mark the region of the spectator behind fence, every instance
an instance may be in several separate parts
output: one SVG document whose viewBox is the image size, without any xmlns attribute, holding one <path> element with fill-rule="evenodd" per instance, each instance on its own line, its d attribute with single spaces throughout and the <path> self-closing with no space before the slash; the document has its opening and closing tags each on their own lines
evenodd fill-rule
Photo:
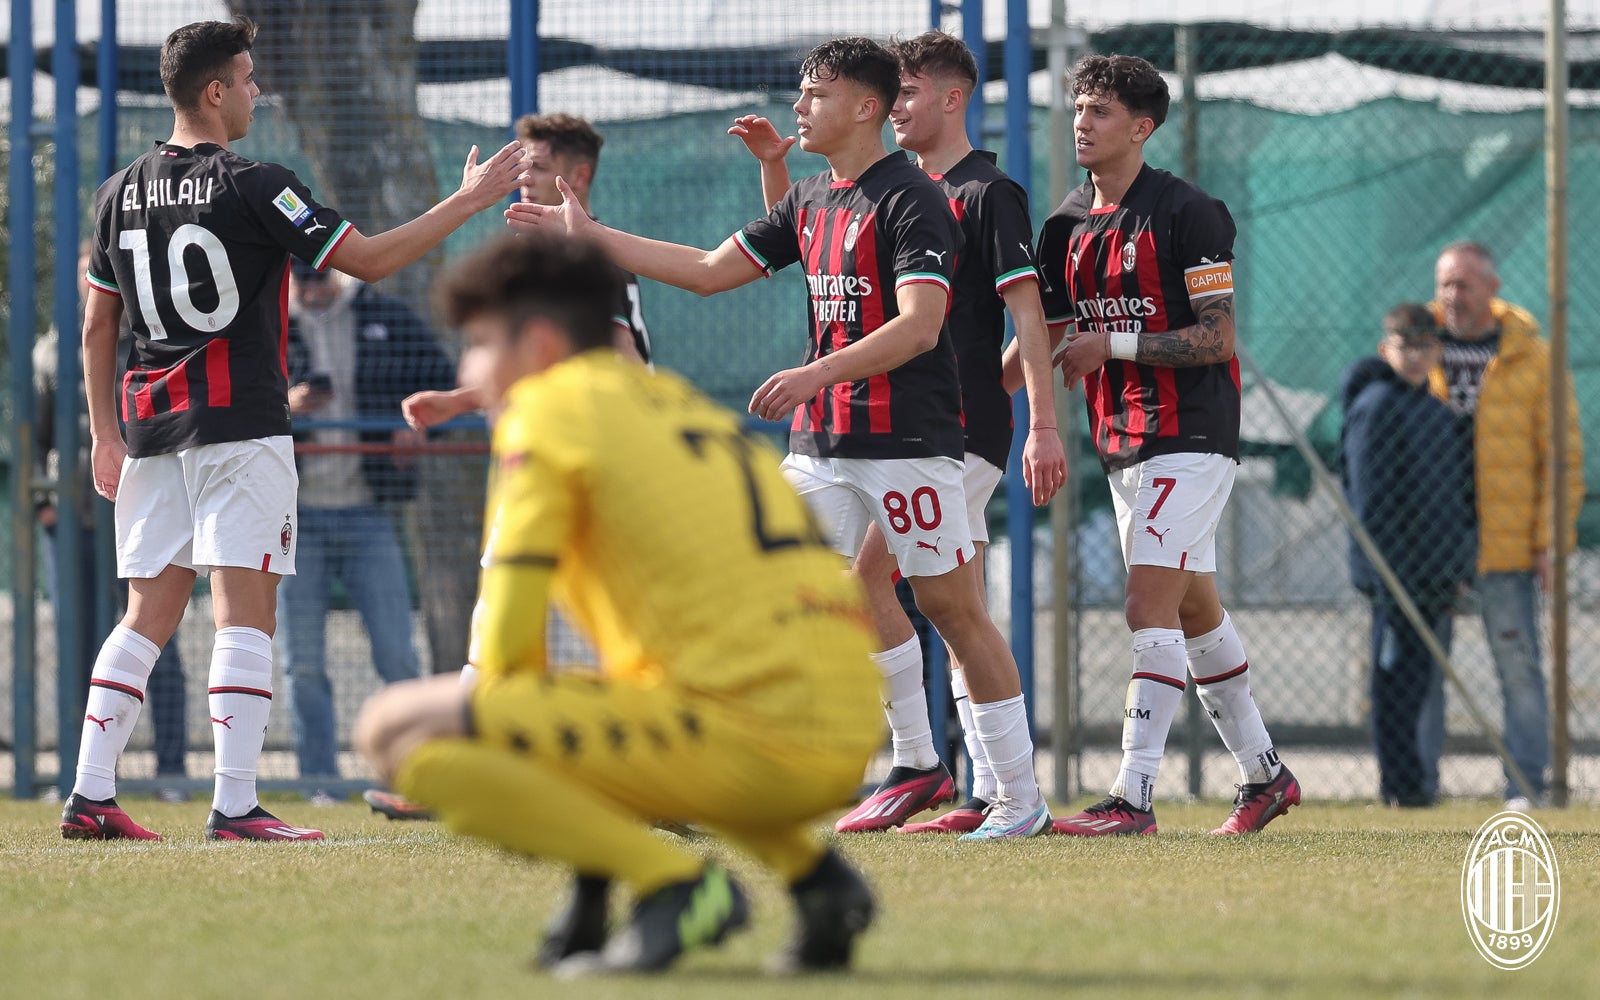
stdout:
<svg viewBox="0 0 1600 1000">
<path fill-rule="evenodd" d="M 1496 297 L 1500 282 L 1493 253 L 1481 243 L 1463 240 L 1444 247 L 1436 265 L 1436 298 L 1431 307 L 1446 329 L 1442 362 L 1430 375 L 1431 392 L 1448 403 L 1473 454 L 1472 492 L 1478 532 L 1478 590 L 1488 642 L 1500 680 L 1504 706 L 1504 739 L 1511 756 L 1531 786 L 1535 798 L 1528 800 L 1507 774 L 1507 807 L 1522 809 L 1543 805 L 1549 759 L 1549 711 L 1540 655 L 1536 593 L 1550 589 L 1552 545 L 1556 542 L 1552 499 L 1548 491 L 1551 473 L 1549 346 L 1538 335 L 1537 321 L 1526 311 Z M 1568 512 L 1559 539 L 1569 550 L 1575 545 L 1577 519 L 1584 495 L 1581 434 L 1575 398 L 1566 398 Z"/>
<path fill-rule="evenodd" d="M 418 676 L 418 657 L 412 642 L 412 609 L 406 569 L 391 507 L 414 498 L 417 488 L 416 448 L 423 442 L 423 432 L 406 427 L 345 427 L 320 428 L 297 434 L 300 535 L 296 574 L 280 581 L 279 647 L 289 688 L 293 731 L 302 779 L 337 778 L 335 709 L 327 664 L 326 623 L 332 585 L 337 579 L 360 615 L 370 639 L 371 662 L 385 683 Z M 295 419 L 338 423 L 378 419 L 398 422 L 400 401 L 414 391 L 449 388 L 454 382 L 453 366 L 424 323 L 405 304 L 347 276 L 322 271 L 296 260 L 291 266 L 288 399 Z"/>
<path fill-rule="evenodd" d="M 1386 313 L 1377 357 L 1360 359 L 1345 372 L 1341 393 L 1345 417 L 1341 438 L 1342 481 L 1351 507 L 1440 645 L 1449 650 L 1454 596 L 1472 578 L 1476 547 L 1475 525 L 1467 499 L 1472 459 L 1447 407 L 1427 392 L 1428 375 L 1442 355 L 1438 324 L 1424 305 L 1406 302 Z M 1372 602 L 1370 706 L 1383 802 L 1404 807 L 1432 806 L 1437 788 L 1427 784 L 1438 772 L 1437 745 L 1425 748 L 1435 756 L 1425 760 L 1419 741 L 1419 722 L 1437 666 L 1421 636 L 1404 615 L 1363 550 L 1351 540 L 1351 580 Z"/>
<path fill-rule="evenodd" d="M 162 647 L 150 674 L 147 692 L 151 705 L 157 779 L 171 782 L 158 790 L 159 799 L 170 802 L 186 801 L 189 793 L 180 785 L 185 777 L 186 733 L 186 695 L 183 668 L 175 636 Z M 34 507 L 36 520 L 53 544 L 60 526 L 57 519 L 60 461 L 56 448 L 55 397 L 59 390 L 58 369 L 59 332 L 53 326 L 35 344 L 32 362 L 36 398 L 35 453 L 39 478 L 56 484 L 56 491 L 37 493 Z M 90 441 L 86 407 L 79 406 L 83 418 L 80 442 L 79 558 L 80 580 L 77 603 L 81 626 L 95 646 L 104 641 L 106 635 L 95 632 L 94 614 L 101 586 L 115 586 L 119 605 L 126 604 L 127 584 L 123 580 L 105 581 L 98 578 L 96 554 L 98 531 L 112 531 L 110 520 L 100 515 L 101 505 L 95 503 L 88 449 Z M 64 606 L 54 557 L 45 559 L 47 590 L 58 616 Z M 80 665 L 78 712 L 86 706 L 93 665 L 86 657 Z M 88 271 L 88 248 L 86 244 L 78 262 L 79 274 Z"/>
</svg>

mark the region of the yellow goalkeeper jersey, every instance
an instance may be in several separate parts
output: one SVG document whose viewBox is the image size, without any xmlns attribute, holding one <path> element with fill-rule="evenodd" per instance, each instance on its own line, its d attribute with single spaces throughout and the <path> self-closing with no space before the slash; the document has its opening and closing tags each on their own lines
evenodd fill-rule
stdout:
<svg viewBox="0 0 1600 1000">
<path fill-rule="evenodd" d="M 508 671 L 545 669 L 545 602 L 550 598 L 594 640 L 603 672 L 645 680 L 653 673 L 688 689 L 733 695 L 783 674 L 852 675 L 845 687 L 855 691 L 859 678 L 875 679 L 868 622 L 859 589 L 826 544 L 809 510 L 781 476 L 777 451 L 742 429 L 740 417 L 712 402 L 675 374 L 649 371 L 608 351 L 587 351 L 513 385 L 495 427 L 482 582 L 470 660 L 489 677 Z"/>
</svg>

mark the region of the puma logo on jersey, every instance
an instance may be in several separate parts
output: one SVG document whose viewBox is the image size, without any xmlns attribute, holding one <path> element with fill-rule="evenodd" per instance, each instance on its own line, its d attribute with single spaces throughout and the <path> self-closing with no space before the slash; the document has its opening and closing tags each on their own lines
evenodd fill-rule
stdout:
<svg viewBox="0 0 1600 1000">
<path fill-rule="evenodd" d="M 936 538 L 934 543 L 928 543 L 924 541 L 918 540 L 915 543 L 916 548 L 934 551 L 936 555 L 941 555 L 938 544 L 941 537 Z"/>
<path fill-rule="evenodd" d="M 99 725 L 103 732 L 107 732 L 107 724 L 114 719 L 114 716 L 102 719 L 95 717 L 91 714 L 86 714 L 85 719 Z"/>
<path fill-rule="evenodd" d="M 328 227 L 319 221 L 316 221 L 311 227 L 305 230 L 305 235 L 309 236 L 319 230 L 325 229 Z"/>
<path fill-rule="evenodd" d="M 937 252 L 930 249 L 923 252 L 927 255 L 932 256 L 942 264 L 943 262 L 943 258 L 949 251 Z"/>
<path fill-rule="evenodd" d="M 1164 547 L 1164 538 L 1165 534 L 1170 532 L 1170 527 L 1163 531 L 1158 531 L 1151 526 L 1146 525 L 1145 531 L 1157 538 L 1160 546 Z"/>
<path fill-rule="evenodd" d="M 1031 248 L 1025 243 L 1019 242 L 1019 246 L 1025 256 L 1031 256 Z"/>
<path fill-rule="evenodd" d="M 802 235 L 805 240 L 809 241 L 812 235 L 814 229 L 814 225 L 802 228 Z"/>
</svg>

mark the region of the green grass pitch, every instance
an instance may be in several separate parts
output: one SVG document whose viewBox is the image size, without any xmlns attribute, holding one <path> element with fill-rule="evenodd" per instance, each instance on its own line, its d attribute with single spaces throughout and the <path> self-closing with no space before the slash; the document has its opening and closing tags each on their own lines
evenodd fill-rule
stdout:
<svg viewBox="0 0 1600 1000">
<path fill-rule="evenodd" d="M 790 916 L 782 889 L 739 857 L 729 860 L 754 897 L 753 929 L 713 951 L 692 955 L 663 978 L 562 983 L 530 970 L 528 959 L 566 884 L 559 869 L 452 836 L 435 824 L 385 822 L 358 803 L 317 810 L 295 799 L 267 803 L 291 822 L 323 827 L 331 839 L 323 844 L 213 844 L 202 840 L 206 804 L 167 805 L 129 797 L 123 803 L 137 820 L 166 834 L 162 844 L 64 842 L 57 833 L 58 805 L 0 800 L 0 997 L 125 997 L 500 998 L 513 997 L 1064 997 L 1537 997 L 1600 997 L 1600 808 L 1541 812 L 1560 866 L 1561 906 L 1554 938 L 1533 966 L 1514 973 L 1494 969 L 1473 950 L 1459 910 L 1460 870 L 1474 830 L 1499 807 L 1491 802 L 1456 802 L 1431 811 L 1401 812 L 1356 804 L 1307 803 L 1252 839 L 1205 837 L 1226 812 L 1226 803 L 1158 803 L 1162 833 L 1156 837 L 965 844 L 948 837 L 858 836 L 838 841 L 876 886 L 881 911 L 850 975 L 776 981 L 762 973 L 763 960 L 790 932 Z M 703 839 L 700 849 L 727 856 L 716 843 Z"/>
</svg>

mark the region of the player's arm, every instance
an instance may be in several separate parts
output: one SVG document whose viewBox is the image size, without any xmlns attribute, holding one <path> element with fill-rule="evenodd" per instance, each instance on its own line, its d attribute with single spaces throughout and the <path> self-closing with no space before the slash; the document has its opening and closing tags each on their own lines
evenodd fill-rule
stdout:
<svg viewBox="0 0 1600 1000">
<path fill-rule="evenodd" d="M 515 670 L 542 672 L 546 669 L 546 627 L 549 593 L 556 562 L 554 558 L 534 555 L 510 555 L 491 552 L 486 556 L 487 564 L 482 571 L 478 603 L 473 612 L 468 660 L 473 667 L 491 676 Z"/>
<path fill-rule="evenodd" d="M 752 396 L 748 412 L 767 420 L 782 420 L 798 406 L 815 397 L 825 386 L 854 381 L 889 371 L 936 346 L 947 309 L 950 288 L 940 281 L 917 280 L 900 282 L 895 291 L 899 315 L 849 346 L 813 361 L 803 367 L 781 371 L 770 377 Z"/>
<path fill-rule="evenodd" d="M 123 461 L 128 453 L 117 418 L 116 347 L 124 307 L 120 295 L 91 282 L 87 297 L 82 335 L 82 359 L 91 438 L 91 464 L 96 492 L 108 500 L 116 500 Z"/>
<path fill-rule="evenodd" d="M 760 163 L 760 172 L 764 202 L 769 211 L 780 201 L 792 184 L 786 161 L 786 154 L 797 141 L 797 136 L 781 137 L 770 121 L 763 116 L 747 115 L 737 118 L 727 134 L 738 137 L 749 151 Z"/>
<path fill-rule="evenodd" d="M 1231 282 L 1231 265 L 1225 262 L 1219 265 L 1207 265 L 1208 269 L 1224 269 L 1227 277 L 1226 290 L 1195 293 L 1191 284 L 1190 301 L 1198 320 L 1195 324 L 1174 330 L 1138 333 L 1109 331 L 1096 329 L 1068 334 L 1066 347 L 1057 358 L 1068 386 L 1095 371 L 1113 357 L 1154 366 L 1174 368 L 1198 367 L 1227 361 L 1233 357 L 1235 336 L 1234 297 Z"/>
<path fill-rule="evenodd" d="M 418 429 L 429 428 L 466 413 L 485 408 L 485 402 L 476 388 L 463 386 L 448 390 L 424 390 L 409 395 L 402 401 L 401 408 L 402 416 L 411 427 Z"/>
<path fill-rule="evenodd" d="M 458 190 L 426 212 L 407 223 L 369 238 L 351 228 L 328 259 L 328 263 L 339 270 L 368 282 L 376 282 L 412 263 L 434 248 L 475 214 L 499 203 L 519 187 L 523 177 L 523 153 L 519 142 L 510 142 L 482 165 L 478 161 L 478 146 L 472 146 L 465 163 L 462 182 Z"/>
<path fill-rule="evenodd" d="M 1066 481 L 1066 457 L 1057 428 L 1053 390 L 1051 337 L 1040 298 L 1037 278 L 1011 282 L 1000 290 L 1016 331 L 1011 346 L 1016 348 L 1029 405 L 1029 430 L 1023 453 L 1023 479 L 1031 490 L 1035 506 L 1044 506 Z"/>
<path fill-rule="evenodd" d="M 584 211 L 563 178 L 556 178 L 563 202 L 555 207 L 517 201 L 503 212 L 509 226 L 516 232 L 548 231 L 593 239 L 622 269 L 705 296 L 744 285 L 761 276 L 763 272 L 739 249 L 733 236 L 711 250 L 645 238 L 601 225 Z"/>
</svg>

